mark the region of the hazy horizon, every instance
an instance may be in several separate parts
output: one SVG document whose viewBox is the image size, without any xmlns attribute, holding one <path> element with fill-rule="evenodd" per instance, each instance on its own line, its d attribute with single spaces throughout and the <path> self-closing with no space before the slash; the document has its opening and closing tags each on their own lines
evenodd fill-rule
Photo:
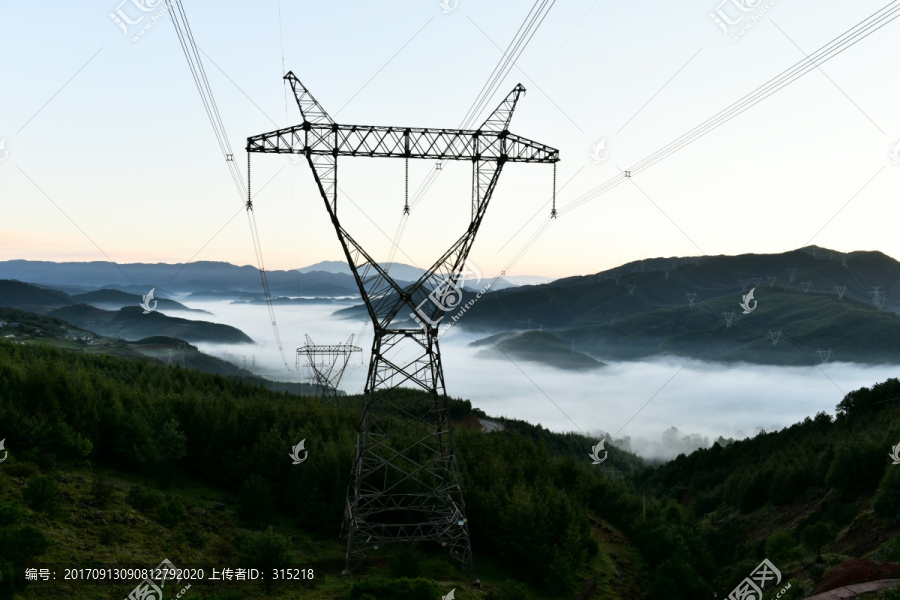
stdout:
<svg viewBox="0 0 900 600">
<path fill-rule="evenodd" d="M 850 4 L 828 0 L 815 5 L 777 2 L 736 42 L 709 17 L 716 3 L 685 7 L 657 1 L 646 5 L 609 5 L 586 1 L 553 6 L 528 47 L 485 105 L 492 108 L 519 82 L 528 90 L 516 108 L 510 131 L 561 150 L 557 178 L 559 219 L 549 219 L 553 171 L 549 165 L 507 164 L 470 256 L 483 272 L 552 277 L 601 271 L 626 262 L 656 256 L 771 253 L 815 243 L 843 252 L 874 247 L 892 256 L 900 256 L 891 218 L 899 164 L 900 118 L 892 106 L 895 96 L 881 73 L 894 72 L 893 23 L 630 181 L 570 212 L 568 206 L 777 75 L 882 7 L 874 0 Z M 5 93 L 0 98 L 0 191 L 16 207 L 0 227 L 0 258 L 182 263 L 197 258 L 257 266 L 240 194 L 231 182 L 170 21 L 165 17 L 136 42 L 110 16 L 116 5 L 91 2 L 50 19 L 45 4 L 7 4 L 1 9 L 0 36 L 12 60 L 0 66 Z M 527 6 L 506 0 L 486 4 L 462 0 L 449 12 L 437 3 L 405 0 L 388 6 L 380 3 L 272 4 L 250 12 L 233 3 L 192 3 L 187 12 L 238 165 L 244 168 L 246 137 L 302 121 L 282 76 L 291 69 L 339 123 L 456 128 L 527 13 Z M 342 225 L 378 260 L 388 259 L 397 240 L 396 261 L 428 266 L 467 227 L 470 166 L 451 160 L 397 236 L 404 198 L 404 161 L 359 159 L 341 160 L 340 196 Z M 307 164 L 280 156 L 253 157 L 254 205 L 266 267 L 280 270 L 342 256 Z M 432 160 L 410 161 L 410 195 L 435 168 Z M 322 25 L 298 38 L 288 32 L 311 19 Z M 606 153 L 597 161 L 591 154 L 604 139 Z M 129 3 L 121 9 L 136 19 L 136 9 Z M 233 44 L 234 39 L 256 39 L 258 44 Z"/>
</svg>

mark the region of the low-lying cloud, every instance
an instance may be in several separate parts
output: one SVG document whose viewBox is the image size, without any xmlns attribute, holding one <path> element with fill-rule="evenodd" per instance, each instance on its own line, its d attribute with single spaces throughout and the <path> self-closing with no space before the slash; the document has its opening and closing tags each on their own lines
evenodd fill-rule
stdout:
<svg viewBox="0 0 900 600">
<path fill-rule="evenodd" d="M 744 364 L 719 364 L 666 356 L 632 362 L 608 362 L 608 367 L 588 372 L 563 371 L 537 363 L 501 358 L 493 360 L 474 356 L 479 349 L 467 346 L 469 342 L 487 335 L 456 327 L 440 339 L 448 395 L 467 399 L 490 415 L 526 420 L 556 431 L 573 431 L 599 438 L 604 431 L 613 440 L 625 440 L 632 451 L 648 459 L 666 460 L 699 447 L 707 447 L 719 437 L 741 439 L 762 430 L 775 431 L 823 411 L 832 414 L 845 393 L 898 375 L 898 366 L 833 363 L 809 367 L 785 367 Z M 293 369 L 296 348 L 303 345 L 306 333 L 318 344 L 345 343 L 350 334 L 355 334 L 354 344 L 363 348 L 362 357 L 355 353 L 340 388 L 350 393 L 362 393 L 372 342 L 372 327 L 361 322 L 336 319 L 330 316 L 341 305 L 315 304 L 299 306 L 276 306 L 276 314 L 288 364 Z M 197 344 L 204 351 L 242 365 L 243 357 L 256 358 L 256 373 L 270 379 L 299 380 L 301 373 L 289 373 L 282 364 L 266 306 L 212 302 L 190 302 L 191 308 L 202 308 L 214 314 L 203 318 L 236 326 L 258 342 L 254 345 L 227 345 Z"/>
</svg>

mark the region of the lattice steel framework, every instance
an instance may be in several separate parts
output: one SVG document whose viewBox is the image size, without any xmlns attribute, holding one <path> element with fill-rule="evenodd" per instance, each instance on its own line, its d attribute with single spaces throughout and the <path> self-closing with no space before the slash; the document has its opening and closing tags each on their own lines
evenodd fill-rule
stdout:
<svg viewBox="0 0 900 600">
<path fill-rule="evenodd" d="M 353 345 L 353 334 L 345 344 L 323 345 L 317 345 L 313 343 L 309 335 L 305 335 L 306 344 L 298 349 L 296 363 L 299 370 L 301 363 L 301 358 L 305 357 L 309 381 L 316 385 L 316 396 L 322 399 L 331 398 L 336 399 L 338 387 L 353 352 L 362 352 L 361 348 Z"/>
<path fill-rule="evenodd" d="M 292 88 L 304 120 L 302 124 L 247 138 L 247 152 L 288 153 L 305 155 L 374 326 L 374 337 L 356 450 L 346 504 L 343 531 L 347 538 L 347 570 L 372 549 L 391 542 L 434 541 L 447 548 L 475 577 L 465 509 L 460 484 L 439 349 L 437 323 L 448 308 L 440 299 L 447 293 L 458 293 L 458 281 L 505 162 L 557 163 L 559 150 L 510 133 L 508 127 L 518 100 L 525 88 L 518 84 L 478 130 L 466 130 L 346 125 L 336 124 L 291 71 L 285 77 Z M 403 289 L 342 226 L 338 217 L 337 161 L 341 156 L 472 161 L 473 167 L 470 223 L 467 229 L 416 282 Z M 389 326 L 404 309 L 425 324 L 421 327 Z"/>
</svg>

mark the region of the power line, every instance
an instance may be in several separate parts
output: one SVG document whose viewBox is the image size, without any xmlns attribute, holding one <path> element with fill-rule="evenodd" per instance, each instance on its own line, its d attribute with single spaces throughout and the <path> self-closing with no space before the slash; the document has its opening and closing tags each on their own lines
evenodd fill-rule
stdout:
<svg viewBox="0 0 900 600">
<path fill-rule="evenodd" d="M 472 104 L 466 112 L 458 129 L 472 129 L 480 112 L 484 109 L 527 46 L 557 0 L 536 0 L 500 60 L 491 73 Z M 409 216 L 409 211 L 414 210 L 430 189 L 439 175 L 440 167 L 430 170 L 413 194 L 412 202 L 401 216 L 387 261 L 389 271 L 396 254 L 398 243 L 404 232 Z"/>
<path fill-rule="evenodd" d="M 799 61 L 768 82 L 764 84 L 688 132 L 639 162 L 628 170 L 632 176 L 647 169 L 714 130 L 827 61 L 843 52 L 900 16 L 900 0 L 894 0 L 807 57 Z M 569 203 L 559 211 L 565 214 L 615 187 L 626 179 L 625 174 L 620 174 Z"/>
<path fill-rule="evenodd" d="M 177 36 L 218 144 L 225 158 L 229 173 L 243 203 L 245 186 L 242 175 L 234 160 L 234 153 L 229 140 L 200 56 L 199 50 L 191 29 L 181 0 L 166 0 Z M 286 369 L 291 372 L 281 341 L 266 273 L 258 230 L 253 209 L 250 182 L 250 158 L 248 153 L 247 167 L 246 200 L 246 210 L 262 285 L 277 345 Z"/>
</svg>

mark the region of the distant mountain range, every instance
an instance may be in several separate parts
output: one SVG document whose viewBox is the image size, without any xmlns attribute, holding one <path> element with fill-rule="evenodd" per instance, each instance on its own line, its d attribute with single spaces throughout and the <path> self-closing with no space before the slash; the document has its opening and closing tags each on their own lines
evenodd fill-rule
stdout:
<svg viewBox="0 0 900 600">
<path fill-rule="evenodd" d="M 23 282 L 11 280 L 0 280 L 0 307 L 6 307 L 61 319 L 72 325 L 101 335 L 129 340 L 136 340 L 152 336 L 168 336 L 193 342 L 252 343 L 252 339 L 238 329 L 228 325 L 173 317 L 163 314 L 162 310 L 191 310 L 179 303 L 163 298 L 157 298 L 156 310 L 146 314 L 138 304 L 143 298 L 115 290 L 103 290 L 72 296 L 60 291 L 47 289 Z M 116 310 L 105 310 L 99 306 L 117 307 L 121 304 Z"/>
<path fill-rule="evenodd" d="M 12 279 L 54 288 L 73 294 L 104 288 L 144 294 L 154 287 L 162 296 L 202 292 L 250 293 L 263 295 L 259 269 L 249 266 L 236 266 L 228 263 L 203 261 L 186 264 L 119 264 L 108 262 L 84 262 L 62 263 L 35 261 L 14 260 L 0 262 L 0 279 Z M 359 296 L 356 284 L 350 275 L 317 271 L 306 273 L 278 270 L 265 272 L 272 295 L 295 296 Z"/>
<path fill-rule="evenodd" d="M 259 270 L 251 266 L 237 266 L 223 262 L 201 261 L 186 264 L 142 263 L 120 264 L 105 261 L 60 263 L 43 261 L 11 260 L 0 262 L 0 279 L 11 279 L 48 287 L 75 295 L 101 289 L 117 290 L 137 294 L 145 294 L 153 287 L 162 295 L 190 295 L 231 299 L 239 296 L 245 300 L 264 297 Z M 295 270 L 275 270 L 265 271 L 271 296 L 296 297 L 359 297 L 358 287 L 346 262 L 326 261 Z M 386 263 L 390 268 L 390 274 L 402 286 L 407 286 L 418 279 L 424 271 L 416 267 L 400 263 Z M 498 282 L 494 289 L 514 287 L 517 279 L 529 284 L 546 278 L 524 276 L 519 278 L 508 277 Z"/>
<path fill-rule="evenodd" d="M 391 262 L 380 265 L 388 270 L 390 275 L 400 281 L 413 282 L 418 280 L 424 273 L 424 269 L 401 263 L 395 263 Z M 533 285 L 551 282 L 553 279 L 548 277 L 521 275 L 523 276 L 505 276 L 492 287 L 493 290 L 502 289 L 524 285 Z M 303 273 L 311 273 L 317 271 L 350 275 L 351 271 L 345 261 L 323 261 L 297 270 Z"/>
<path fill-rule="evenodd" d="M 780 254 L 663 258 L 634 262 L 593 275 L 564 278 L 545 285 L 505 290 L 482 297 L 455 326 L 493 334 L 542 330 L 574 345 L 574 350 L 600 360 L 634 360 L 665 353 L 716 361 L 743 361 L 766 364 L 810 365 L 828 361 L 847 361 L 871 363 L 900 363 L 900 263 L 879 252 L 854 252 L 845 254 L 814 246 Z M 507 335 L 501 338 L 505 352 L 522 351 L 540 357 L 527 349 L 534 340 Z M 753 309 L 746 314 L 740 304 L 752 289 L 755 297 L 746 306 Z M 558 361 L 549 347 L 544 362 Z"/>
</svg>

